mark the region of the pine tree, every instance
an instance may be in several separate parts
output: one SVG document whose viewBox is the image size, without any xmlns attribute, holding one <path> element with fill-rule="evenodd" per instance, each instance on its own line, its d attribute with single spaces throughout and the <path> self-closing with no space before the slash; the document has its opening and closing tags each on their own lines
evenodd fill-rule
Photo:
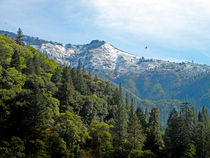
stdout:
<svg viewBox="0 0 210 158">
<path fill-rule="evenodd" d="M 77 69 L 79 73 L 82 73 L 82 63 L 80 58 L 78 61 L 78 65 Z"/>
<path fill-rule="evenodd" d="M 59 98 L 60 102 L 60 112 L 65 112 L 67 110 L 71 110 L 71 106 L 74 101 L 73 97 L 74 93 L 74 88 L 71 77 L 70 71 L 68 67 L 64 67 L 62 75 L 61 87 L 60 85 L 57 97 Z"/>
<path fill-rule="evenodd" d="M 125 100 L 126 108 L 129 112 L 130 102 L 129 96 L 127 91 L 126 94 L 126 99 Z"/>
<path fill-rule="evenodd" d="M 208 149 L 210 138 L 209 118 L 209 116 L 207 108 L 203 107 L 201 113 L 199 110 L 198 118 L 198 122 L 195 128 L 194 140 L 196 149 L 196 158 L 207 158 L 210 153 L 209 149 Z"/>
<path fill-rule="evenodd" d="M 179 141 L 178 140 L 180 133 L 180 131 L 179 130 L 181 125 L 180 124 L 180 119 L 176 110 L 177 109 L 173 109 L 171 113 L 170 114 L 167 124 L 167 128 L 166 128 L 164 140 L 165 140 L 166 147 L 168 154 L 169 157 L 173 157 L 176 158 L 180 157 L 180 152 L 179 152 L 182 147 L 181 147 L 179 143 L 181 142 Z"/>
<path fill-rule="evenodd" d="M 182 103 L 181 107 L 180 118 L 181 119 L 183 123 L 181 129 L 182 127 L 182 140 L 179 141 L 183 141 L 183 144 L 184 148 L 187 148 L 188 145 L 192 143 L 193 143 L 192 140 L 194 133 L 195 126 L 196 120 L 196 116 L 193 108 L 189 106 L 191 104 L 187 102 L 183 102 L 185 103 Z"/>
<path fill-rule="evenodd" d="M 146 132 L 147 124 L 146 120 L 145 115 L 139 106 L 138 108 L 137 106 L 136 114 L 140 123 L 141 126 L 144 132 L 145 134 Z"/>
<path fill-rule="evenodd" d="M 208 149 L 208 142 L 210 141 L 210 137 L 208 132 L 208 128 L 205 126 L 203 122 L 199 122 L 196 127 L 194 133 L 195 131 L 194 142 L 195 140 L 196 154 L 196 158 L 206 158 L 210 157 L 207 155 L 210 155 L 210 151 Z"/>
<path fill-rule="evenodd" d="M 13 56 L 12 54 L 11 64 L 10 62 L 11 67 L 15 67 L 17 69 L 15 70 L 20 70 L 20 56 L 17 50 L 15 50 Z"/>
<path fill-rule="evenodd" d="M 118 146 L 121 146 L 124 142 L 127 136 L 127 113 L 124 102 L 123 103 L 122 88 L 120 83 L 119 90 L 118 92 L 117 90 L 118 96 L 117 94 L 118 98 L 116 98 L 118 103 L 117 108 L 117 110 L 115 116 L 115 124 L 114 128 L 115 136 L 115 141 L 116 139 L 115 144 L 116 142 Z"/>
<path fill-rule="evenodd" d="M 33 60 L 34 70 L 37 75 L 40 75 L 40 64 L 39 59 L 37 54 L 35 54 L 33 58 Z"/>
<path fill-rule="evenodd" d="M 149 119 L 149 128 L 147 132 L 147 136 L 146 138 L 145 145 L 144 149 L 148 149 L 150 150 L 158 156 L 159 155 L 160 155 L 164 145 L 163 142 L 163 141 L 160 129 L 159 114 L 159 110 L 157 108 L 153 108 L 151 111 Z"/>
<path fill-rule="evenodd" d="M 89 87 L 87 85 L 85 81 L 86 81 L 84 77 L 85 74 L 83 72 L 81 59 L 79 59 L 78 64 L 76 71 L 76 74 L 74 69 L 73 68 L 72 72 L 74 80 L 75 90 L 77 90 L 83 95 L 89 95 L 90 93 Z"/>
<path fill-rule="evenodd" d="M 141 126 L 139 121 L 137 117 L 135 112 L 133 98 L 132 99 L 129 113 L 128 128 L 128 139 L 131 149 L 141 149 L 142 145 L 143 147 L 144 138 L 142 132 Z"/>
<path fill-rule="evenodd" d="M 149 113 L 147 108 L 146 108 L 144 113 L 145 117 L 146 124 L 150 123 L 149 122 Z"/>
<path fill-rule="evenodd" d="M 32 58 L 28 58 L 26 64 L 25 73 L 27 74 L 31 74 L 35 73 L 35 69 L 34 65 L 33 60 Z"/>
<path fill-rule="evenodd" d="M 124 97 L 123 96 L 122 85 L 120 82 L 119 89 L 119 93 L 120 97 Z M 121 99 L 122 99 L 123 98 L 121 98 Z"/>
<path fill-rule="evenodd" d="M 58 67 L 52 76 L 51 81 L 55 83 L 58 88 L 61 84 L 62 74 L 62 72 L 60 67 Z"/>
<path fill-rule="evenodd" d="M 19 28 L 17 32 L 17 36 L 16 43 L 20 45 L 24 46 L 24 42 L 23 35 L 21 28 Z"/>
</svg>

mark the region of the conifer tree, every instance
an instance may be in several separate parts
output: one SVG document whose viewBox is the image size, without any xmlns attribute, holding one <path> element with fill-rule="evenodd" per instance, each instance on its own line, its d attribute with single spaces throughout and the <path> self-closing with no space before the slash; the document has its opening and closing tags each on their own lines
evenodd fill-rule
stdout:
<svg viewBox="0 0 210 158">
<path fill-rule="evenodd" d="M 170 114 L 167 124 L 167 127 L 165 133 L 165 138 L 164 138 L 168 154 L 169 157 L 179 157 L 180 152 L 177 151 L 180 151 L 180 145 L 178 140 L 180 133 L 179 128 L 180 130 L 180 119 L 176 110 L 177 109 L 173 109 L 171 113 Z"/>
<path fill-rule="evenodd" d="M 40 63 L 38 57 L 39 56 L 35 54 L 33 58 L 33 62 L 34 70 L 37 75 L 40 75 Z"/>
<path fill-rule="evenodd" d="M 209 116 L 207 108 L 203 107 L 202 110 L 203 111 L 199 111 L 198 118 L 198 123 L 196 125 L 194 132 L 194 139 L 193 139 L 195 143 L 196 151 L 196 158 L 207 158 L 210 153 L 210 135 L 209 121 Z"/>
<path fill-rule="evenodd" d="M 208 158 L 208 155 L 210 155 L 210 152 L 208 148 L 208 144 L 210 140 L 210 137 L 208 132 L 208 128 L 206 127 L 204 123 L 199 121 L 196 127 L 194 132 L 195 132 L 194 140 L 196 149 L 196 158 Z"/>
<path fill-rule="evenodd" d="M 61 84 L 62 72 L 60 67 L 58 67 L 52 76 L 51 81 L 55 83 L 58 88 Z"/>
<path fill-rule="evenodd" d="M 196 120 L 196 116 L 193 108 L 191 106 L 190 108 L 190 103 L 186 102 L 182 103 L 181 107 L 180 118 L 182 121 L 182 126 L 181 124 L 182 131 L 181 129 L 182 134 L 182 138 L 180 139 L 180 143 L 182 140 L 184 148 L 187 148 L 188 145 L 194 142 L 192 142 L 193 135 L 194 137 L 194 132 Z"/>
<path fill-rule="evenodd" d="M 134 102 L 132 97 L 131 104 L 129 113 L 128 128 L 128 139 L 131 149 L 141 149 L 142 145 L 143 147 L 144 138 L 142 134 L 142 131 L 140 123 L 136 115 L 134 107 Z"/>
<path fill-rule="evenodd" d="M 35 71 L 33 60 L 33 58 L 28 58 L 26 64 L 25 73 L 28 74 L 33 74 Z"/>
<path fill-rule="evenodd" d="M 97 74 L 95 74 L 94 79 L 95 82 L 98 81 L 98 77 Z"/>
<path fill-rule="evenodd" d="M 145 134 L 146 131 L 147 125 L 147 124 L 146 120 L 145 115 L 139 106 L 138 108 L 137 106 L 136 114 L 140 123 L 141 126 Z"/>
<path fill-rule="evenodd" d="M 121 146 L 125 140 L 127 136 L 127 112 L 126 110 L 124 100 L 123 102 L 122 89 L 121 85 L 120 83 L 118 94 L 118 99 L 117 97 L 118 102 L 117 109 L 115 116 L 115 124 L 114 128 L 115 134 L 115 139 L 116 139 L 115 143 L 117 143 L 117 145 Z"/>
<path fill-rule="evenodd" d="M 71 106 L 74 101 L 73 97 L 74 93 L 74 88 L 71 77 L 70 71 L 68 67 L 64 67 L 63 71 L 62 76 L 61 86 L 59 88 L 58 95 L 57 95 L 60 101 L 60 112 L 65 112 L 67 110 L 71 110 Z"/>
<path fill-rule="evenodd" d="M 160 155 L 161 151 L 162 151 L 163 147 L 164 146 L 162 137 L 160 129 L 159 114 L 159 110 L 157 108 L 153 108 L 151 111 L 149 119 L 149 128 L 147 132 L 147 136 L 146 138 L 145 145 L 144 149 L 148 149 L 150 150 L 157 155 Z"/>
<path fill-rule="evenodd" d="M 17 69 L 15 70 L 20 70 L 20 56 L 17 50 L 15 50 L 13 56 L 12 54 L 11 64 L 10 62 L 11 67 L 15 67 Z"/>
<path fill-rule="evenodd" d="M 145 117 L 146 124 L 150 123 L 149 122 L 149 113 L 147 108 L 146 108 L 144 113 Z"/>
<path fill-rule="evenodd" d="M 130 108 L 129 110 L 130 105 L 130 101 L 129 96 L 127 91 L 126 94 L 126 99 L 125 100 L 126 108 L 129 112 Z"/>
<path fill-rule="evenodd" d="M 24 46 L 24 42 L 23 35 L 21 28 L 19 28 L 17 32 L 17 36 L 16 43 L 20 45 Z"/>
<path fill-rule="evenodd" d="M 82 95 L 86 95 L 90 94 L 90 91 L 86 83 L 85 84 L 85 80 L 83 72 L 81 59 L 78 60 L 78 65 L 76 70 L 76 74 L 74 69 L 73 68 L 72 74 L 73 74 L 75 89 L 79 91 Z"/>
<path fill-rule="evenodd" d="M 78 61 L 78 65 L 77 69 L 79 73 L 82 73 L 82 63 L 80 58 Z"/>
</svg>

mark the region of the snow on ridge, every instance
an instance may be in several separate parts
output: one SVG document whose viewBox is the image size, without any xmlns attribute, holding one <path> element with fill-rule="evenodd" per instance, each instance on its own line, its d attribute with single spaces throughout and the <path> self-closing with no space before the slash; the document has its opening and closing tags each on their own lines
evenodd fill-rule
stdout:
<svg viewBox="0 0 210 158">
<path fill-rule="evenodd" d="M 40 47 L 36 45 L 32 45 L 33 47 L 38 48 L 45 54 L 51 58 L 55 60 L 60 64 L 67 64 L 73 66 L 71 67 L 76 67 L 80 58 L 84 65 L 87 70 L 91 70 L 95 72 L 108 75 L 112 74 L 112 76 L 117 77 L 125 75 L 139 75 L 145 72 L 168 72 L 172 71 L 180 74 L 181 75 L 192 75 L 202 73 L 210 73 L 210 67 L 192 63 L 177 63 L 160 60 L 152 59 L 147 59 L 135 56 L 122 51 L 107 43 L 95 40 L 89 44 L 83 45 L 65 45 L 54 43 L 43 43 Z"/>
<path fill-rule="evenodd" d="M 72 67 L 76 67 L 79 59 L 81 59 L 86 69 L 104 75 L 110 75 L 116 78 L 125 75 L 140 75 L 145 72 L 153 73 L 154 72 L 175 72 L 181 76 L 186 76 L 190 77 L 194 75 L 198 75 L 202 73 L 210 73 L 210 66 L 197 64 L 188 62 L 184 62 L 178 63 L 165 61 L 161 60 L 151 59 L 147 59 L 130 54 L 120 50 L 109 44 L 103 41 L 95 40 L 91 41 L 89 44 L 81 45 L 63 44 L 55 42 L 48 41 L 33 37 L 24 35 L 24 42 L 39 50 L 45 54 L 50 58 L 55 60 L 59 64 L 71 65 Z M 10 32 L 4 31 L 0 31 L 1 35 L 6 33 L 11 37 L 15 38 L 16 34 Z"/>
</svg>

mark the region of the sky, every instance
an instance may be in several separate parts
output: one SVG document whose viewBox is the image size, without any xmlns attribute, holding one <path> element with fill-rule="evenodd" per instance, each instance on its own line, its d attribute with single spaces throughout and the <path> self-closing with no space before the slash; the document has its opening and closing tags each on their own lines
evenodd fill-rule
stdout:
<svg viewBox="0 0 210 158">
<path fill-rule="evenodd" d="M 124 51 L 141 57 L 168 60 L 177 62 L 186 61 L 210 65 L 210 0 L 0 0 L 0 30 L 15 32 L 20 27 L 24 34 L 41 38 L 47 40 L 61 43 L 82 44 L 86 44 L 95 39 L 103 40 Z"/>
</svg>

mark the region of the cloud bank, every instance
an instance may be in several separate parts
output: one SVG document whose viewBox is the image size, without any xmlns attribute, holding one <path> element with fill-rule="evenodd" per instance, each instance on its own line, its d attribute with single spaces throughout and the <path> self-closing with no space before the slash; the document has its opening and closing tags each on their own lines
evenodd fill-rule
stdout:
<svg viewBox="0 0 210 158">
<path fill-rule="evenodd" d="M 117 31 L 124 31 L 135 34 L 142 35 L 146 35 L 158 39 L 174 40 L 187 39 L 191 39 L 193 35 L 196 37 L 201 36 L 205 38 L 209 39 L 210 29 L 210 1 L 206 0 L 147 0 L 149 1 L 141 0 L 82 0 L 83 3 L 87 5 L 91 8 L 97 11 L 98 15 L 96 19 L 95 19 L 99 25 L 105 28 L 113 29 Z"/>
</svg>

